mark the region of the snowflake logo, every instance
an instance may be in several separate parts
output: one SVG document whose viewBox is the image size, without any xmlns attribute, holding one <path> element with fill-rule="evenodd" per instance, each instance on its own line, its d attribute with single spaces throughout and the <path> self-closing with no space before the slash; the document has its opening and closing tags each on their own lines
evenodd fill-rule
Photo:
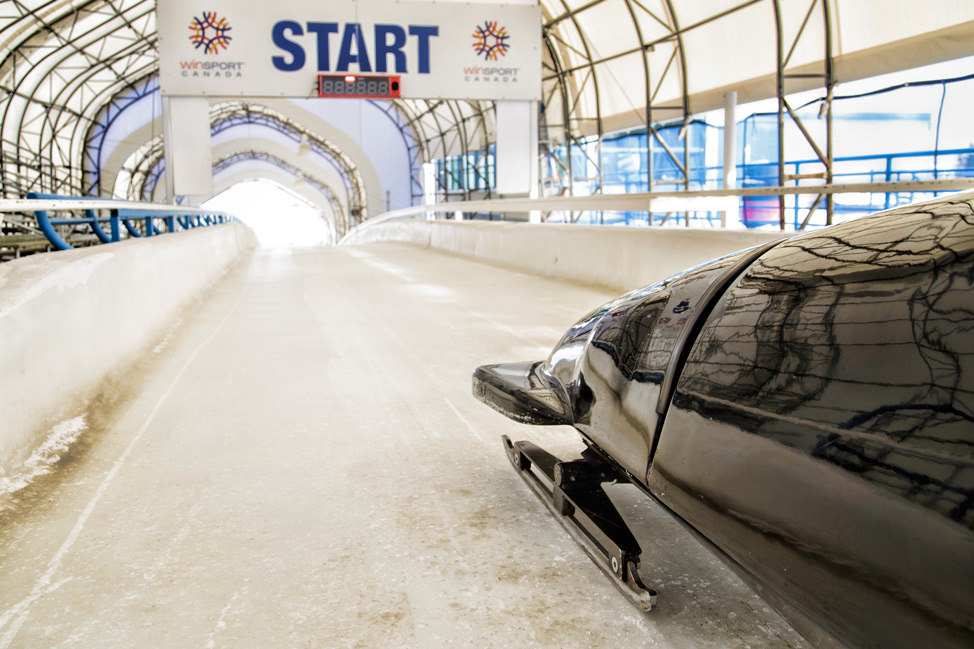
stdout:
<svg viewBox="0 0 974 649">
<path fill-rule="evenodd" d="M 505 56 L 510 46 L 507 41 L 510 37 L 505 27 L 499 26 L 497 21 L 485 21 L 483 26 L 476 26 L 472 35 L 475 40 L 472 46 L 478 55 L 483 55 L 484 59 L 490 61 L 495 61 L 501 56 Z"/>
<path fill-rule="evenodd" d="M 227 20 L 219 17 L 216 12 L 203 12 L 202 17 L 194 17 L 189 27 L 191 31 L 189 38 L 197 50 L 202 47 L 205 54 L 218 54 L 221 48 L 226 50 L 232 37 L 227 34 L 231 28 Z"/>
</svg>

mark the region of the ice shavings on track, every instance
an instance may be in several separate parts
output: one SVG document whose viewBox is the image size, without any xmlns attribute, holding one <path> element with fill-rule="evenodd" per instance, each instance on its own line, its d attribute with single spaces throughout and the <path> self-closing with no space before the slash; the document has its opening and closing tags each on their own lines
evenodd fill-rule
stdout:
<svg viewBox="0 0 974 649">
<path fill-rule="evenodd" d="M 53 427 L 44 443 L 35 450 L 22 466 L 8 474 L 4 473 L 0 470 L 0 499 L 10 496 L 30 485 L 35 480 L 39 477 L 50 473 L 61 458 L 87 428 L 84 414 L 62 422 Z M 10 508 L 0 500 L 0 510 Z"/>
<path fill-rule="evenodd" d="M 177 330 L 182 324 L 182 320 L 180 317 L 172 326 L 161 341 L 157 344 L 153 350 L 152 354 L 158 354 L 165 350 Z"/>
</svg>

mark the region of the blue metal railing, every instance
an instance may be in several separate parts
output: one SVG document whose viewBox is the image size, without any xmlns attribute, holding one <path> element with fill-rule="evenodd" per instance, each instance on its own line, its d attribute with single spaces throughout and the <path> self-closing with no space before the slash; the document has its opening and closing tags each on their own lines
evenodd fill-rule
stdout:
<svg viewBox="0 0 974 649">
<path fill-rule="evenodd" d="M 974 177 L 974 148 L 839 157 L 834 160 L 833 175 L 834 183 L 865 183 L 922 181 L 952 178 Z M 935 192 L 913 191 L 899 191 L 870 195 L 848 196 L 836 195 L 835 215 L 842 218 L 862 215 L 933 197 Z M 742 198 L 742 220 L 747 227 L 778 226 L 779 222 L 777 196 L 753 197 Z M 778 162 L 770 161 L 737 165 L 738 186 L 744 188 L 772 187 L 778 184 Z M 588 223 L 660 225 L 666 218 L 665 214 L 640 212 L 617 212 L 597 214 L 585 214 L 581 222 Z M 605 193 L 647 192 L 645 179 L 637 173 L 615 173 L 604 176 Z M 690 168 L 691 189 L 717 189 L 722 185 L 722 167 L 701 167 Z M 796 229 L 800 227 L 815 196 L 792 196 L 786 200 L 787 224 Z M 818 159 L 788 161 L 785 166 L 786 177 L 805 176 L 825 169 Z M 720 222 L 720 215 L 714 211 L 679 215 L 679 222 L 716 227 Z M 819 227 L 825 224 L 824 203 L 808 226 Z M 654 191 L 675 190 L 679 187 L 667 185 L 664 179 L 656 178 Z M 787 186 L 808 185 L 812 182 L 788 181 Z"/>
<path fill-rule="evenodd" d="M 974 177 L 974 149 L 951 149 L 841 157 L 835 159 L 833 169 L 834 183 L 848 183 L 905 182 Z M 859 216 L 934 197 L 936 192 L 902 191 L 860 196 L 837 197 L 835 204 L 835 216 Z M 761 199 L 750 198 L 743 201 L 744 219 L 749 227 L 778 223 L 777 199 L 765 199 L 763 206 Z M 755 187 L 777 184 L 777 163 L 771 162 L 741 166 L 742 187 Z M 824 171 L 824 167 L 818 159 L 786 162 L 786 176 L 802 176 Z M 798 229 L 813 197 L 806 197 L 803 201 L 796 198 L 787 202 L 788 224 Z M 824 225 L 824 211 L 819 217 L 811 222 L 812 227 Z M 789 185 L 809 184 L 792 181 Z"/>
<path fill-rule="evenodd" d="M 235 220 L 227 214 L 177 206 L 130 202 L 88 197 L 76 197 L 32 192 L 27 194 L 28 201 L 54 202 L 49 206 L 45 205 L 43 209 L 33 209 L 38 226 L 56 250 L 68 250 L 74 247 L 63 238 L 55 226 L 87 226 L 101 244 L 121 241 L 123 228 L 129 237 L 149 237 L 199 227 L 210 226 Z M 86 216 L 51 218 L 47 211 L 64 211 L 69 210 L 83 211 Z M 98 212 L 106 212 L 108 216 L 99 216 Z M 105 202 L 105 207 L 99 206 L 98 202 Z M 108 224 L 108 230 L 104 229 L 103 224 Z"/>
</svg>

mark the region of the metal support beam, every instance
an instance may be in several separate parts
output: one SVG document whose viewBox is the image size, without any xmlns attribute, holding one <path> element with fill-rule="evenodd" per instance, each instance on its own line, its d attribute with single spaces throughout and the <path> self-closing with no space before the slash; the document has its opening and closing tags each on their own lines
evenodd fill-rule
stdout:
<svg viewBox="0 0 974 649">
<path fill-rule="evenodd" d="M 831 184 L 834 178 L 833 167 L 834 158 L 832 142 L 832 103 L 834 92 L 830 7 L 829 0 L 811 0 L 803 21 L 786 54 L 784 38 L 784 25 L 781 0 L 772 0 L 776 27 L 776 70 L 778 153 L 778 186 L 784 186 L 787 180 L 785 143 L 786 113 L 824 166 L 822 177 L 826 184 Z M 818 115 L 825 118 L 825 152 L 803 123 L 801 118 L 786 101 L 788 79 L 821 79 L 826 93 Z M 807 27 L 817 8 L 821 11 L 824 24 L 823 61 L 823 72 L 819 74 L 787 74 L 787 67 L 793 54 L 804 35 Z M 833 223 L 834 202 L 830 193 L 826 198 L 827 224 Z M 779 220 L 781 229 L 785 229 L 785 197 L 779 194 Z M 805 220 L 807 224 L 818 204 L 817 200 Z M 797 181 L 802 179 L 792 178 Z"/>
</svg>

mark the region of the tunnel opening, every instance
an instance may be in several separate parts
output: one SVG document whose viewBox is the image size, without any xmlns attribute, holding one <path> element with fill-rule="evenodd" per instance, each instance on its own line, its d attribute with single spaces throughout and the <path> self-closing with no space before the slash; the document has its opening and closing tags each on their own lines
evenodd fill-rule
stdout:
<svg viewBox="0 0 974 649">
<path fill-rule="evenodd" d="M 229 212 L 253 230 L 262 248 L 298 248 L 323 246 L 333 244 L 332 235 L 320 209 L 296 193 L 271 180 L 261 179 L 239 182 L 203 203 L 204 208 Z"/>
</svg>

